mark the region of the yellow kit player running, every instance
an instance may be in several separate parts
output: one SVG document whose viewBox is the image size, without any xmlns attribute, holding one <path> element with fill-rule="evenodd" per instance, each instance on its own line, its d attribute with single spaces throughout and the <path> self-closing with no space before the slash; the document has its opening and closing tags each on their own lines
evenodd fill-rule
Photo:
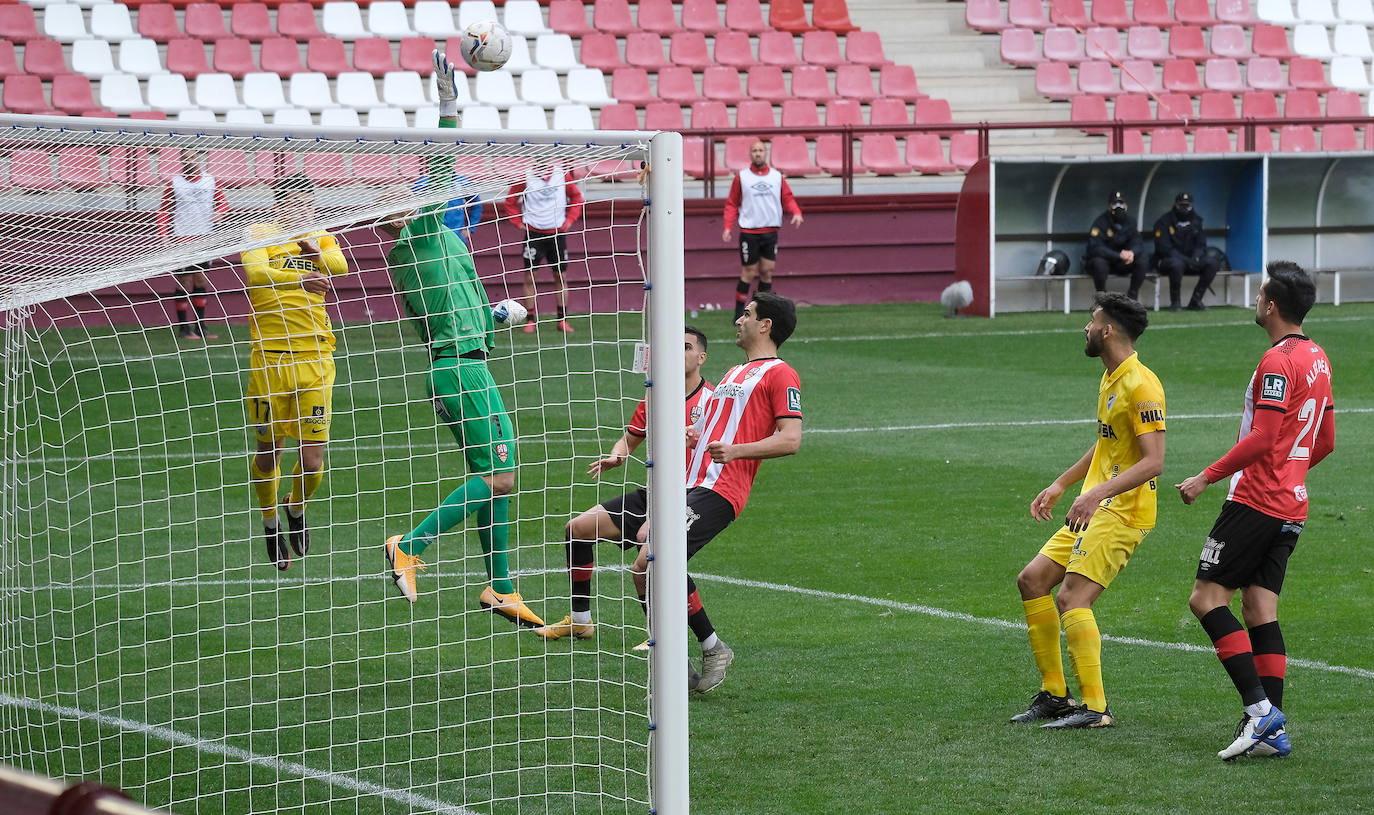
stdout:
<svg viewBox="0 0 1374 815">
<path fill-rule="evenodd" d="M 1149 323 L 1144 307 L 1121 293 L 1100 293 L 1085 331 L 1087 356 L 1101 358 L 1106 368 L 1100 384 L 1097 408 L 1097 439 L 1085 454 L 1033 500 L 1030 510 L 1036 521 L 1053 519 L 1052 509 L 1068 487 L 1083 479 L 1084 488 L 1067 513 L 1064 527 L 1052 536 L 1018 576 L 1017 584 L 1022 598 L 1033 656 L 1042 676 L 1042 688 L 1025 712 L 1010 719 L 1017 723 L 1050 719 L 1042 728 L 1110 727 L 1115 723 L 1106 702 L 1101 665 L 1101 638 L 1091 606 L 1124 566 L 1156 521 L 1157 478 L 1164 464 L 1165 395 L 1157 376 L 1140 362 L 1133 345 Z M 1067 690 L 1060 647 L 1061 622 L 1084 704 L 1077 707 Z M 1057 598 L 1049 595 L 1059 585 Z"/>
<path fill-rule="evenodd" d="M 287 541 L 298 557 L 306 555 L 311 541 L 304 517 L 305 504 L 323 481 L 322 465 L 331 417 L 335 338 L 324 304 L 333 276 L 348 273 L 347 261 L 335 238 L 321 229 L 291 238 L 291 228 L 312 221 L 315 211 L 313 184 L 302 174 L 282 178 L 272 185 L 274 221 L 248 227 L 249 239 L 281 242 L 241 254 L 252 311 L 250 373 L 246 396 L 249 419 L 256 434 L 256 453 L 250 461 L 251 482 L 262 514 L 268 558 L 280 571 L 291 567 Z M 287 437 L 298 441 L 298 456 L 290 493 L 284 503 L 288 529 L 284 537 L 277 514 L 281 454 Z"/>
</svg>

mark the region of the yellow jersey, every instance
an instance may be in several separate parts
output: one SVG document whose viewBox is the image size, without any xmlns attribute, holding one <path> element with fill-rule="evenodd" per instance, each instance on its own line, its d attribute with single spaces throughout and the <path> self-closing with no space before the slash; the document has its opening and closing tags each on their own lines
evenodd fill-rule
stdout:
<svg viewBox="0 0 1374 815">
<path fill-rule="evenodd" d="M 1137 354 L 1133 353 L 1113 371 L 1104 373 L 1100 384 L 1097 411 L 1098 439 L 1083 487 L 1084 492 L 1119 475 L 1142 459 L 1139 436 L 1152 432 L 1163 432 L 1165 428 L 1165 393 L 1157 376 L 1139 361 Z M 1099 507 L 1119 517 L 1125 525 L 1138 529 L 1151 529 L 1156 523 L 1157 484 L 1154 478 L 1137 487 L 1103 501 Z"/>
<path fill-rule="evenodd" d="M 282 243 L 245 252 L 241 255 L 252 311 L 251 338 L 255 345 L 267 351 L 332 353 L 336 342 L 324 305 L 325 295 L 308 292 L 299 284 L 303 275 L 315 270 L 330 275 L 342 275 L 348 272 L 347 261 L 335 238 L 325 231 L 317 230 Z M 248 227 L 248 238 L 257 240 L 286 237 L 277 224 L 265 223 Z M 323 266 L 303 255 L 299 240 L 312 239 L 317 241 Z"/>
</svg>

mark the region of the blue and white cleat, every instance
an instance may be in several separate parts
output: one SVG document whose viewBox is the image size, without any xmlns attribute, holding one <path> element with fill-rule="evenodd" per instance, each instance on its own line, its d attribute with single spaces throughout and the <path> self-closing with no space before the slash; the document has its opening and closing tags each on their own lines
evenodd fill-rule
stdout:
<svg viewBox="0 0 1374 815">
<path fill-rule="evenodd" d="M 1221 759 L 1228 762 L 1249 754 L 1268 756 L 1287 755 L 1291 750 L 1284 728 L 1286 717 L 1277 707 L 1273 707 L 1269 713 L 1262 717 L 1244 716 L 1232 744 L 1217 754 Z"/>
<path fill-rule="evenodd" d="M 1290 741 L 1284 728 L 1280 728 L 1277 732 L 1266 735 L 1251 751 L 1248 755 L 1254 757 L 1267 757 L 1280 758 L 1288 756 L 1292 750 Z"/>
</svg>

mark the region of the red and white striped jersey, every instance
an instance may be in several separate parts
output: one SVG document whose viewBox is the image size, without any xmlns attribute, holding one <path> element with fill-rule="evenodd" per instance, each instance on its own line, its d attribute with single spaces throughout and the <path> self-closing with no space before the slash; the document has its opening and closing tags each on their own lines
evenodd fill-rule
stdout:
<svg viewBox="0 0 1374 815">
<path fill-rule="evenodd" d="M 713 441 L 736 444 L 757 442 L 773 435 L 779 418 L 802 418 L 800 385 L 798 373 L 780 358 L 749 360 L 733 368 L 720 380 L 696 425 L 701 435 L 696 447 L 690 451 L 686 483 L 687 488 L 700 486 L 708 488 L 730 501 L 738 518 L 746 502 L 761 460 L 737 459 L 722 465 L 712 461 L 707 446 Z"/>
<path fill-rule="evenodd" d="M 1203 472 L 1213 482 L 1233 473 L 1227 498 L 1268 515 L 1287 521 L 1304 521 L 1309 513 L 1305 481 L 1308 470 L 1334 449 L 1334 415 L 1330 364 L 1323 350 L 1304 335 L 1287 335 L 1264 354 L 1246 391 L 1238 442 L 1229 453 Z"/>
<path fill-rule="evenodd" d="M 704 403 L 712 397 L 713 385 L 707 380 L 703 378 L 695 389 L 686 396 L 686 426 L 695 425 L 702 415 Z M 647 405 L 645 400 L 641 400 L 637 406 L 631 419 L 625 430 L 630 435 L 643 438 L 647 435 Z"/>
</svg>

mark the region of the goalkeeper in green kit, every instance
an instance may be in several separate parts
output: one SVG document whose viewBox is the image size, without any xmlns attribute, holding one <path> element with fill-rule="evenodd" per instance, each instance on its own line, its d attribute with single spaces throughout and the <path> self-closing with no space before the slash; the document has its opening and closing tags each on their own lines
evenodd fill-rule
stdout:
<svg viewBox="0 0 1374 815">
<path fill-rule="evenodd" d="M 403 596 L 412 603 L 417 601 L 416 571 L 425 567 L 418 556 L 442 534 L 475 514 L 490 585 L 482 589 L 479 605 L 522 626 L 543 626 L 543 621 L 528 609 L 510 581 L 508 568 L 509 496 L 515 486 L 516 444 L 512 425 L 485 361 L 494 344 L 495 319 L 519 321 L 520 306 L 503 302 L 493 314 L 467 246 L 443 222 L 445 203 L 440 203 L 388 217 L 378 226 L 397 241 L 386 257 L 394 286 L 402 297 L 405 310 L 430 353 L 429 389 L 439 418 L 448 426 L 464 453 L 471 476 L 410 532 L 388 538 L 384 545 L 391 576 Z M 454 70 L 444 55 L 435 50 L 433 57 L 438 83 L 442 128 L 458 127 Z M 447 189 L 453 174 L 453 156 L 429 158 L 428 174 L 433 189 Z"/>
</svg>

